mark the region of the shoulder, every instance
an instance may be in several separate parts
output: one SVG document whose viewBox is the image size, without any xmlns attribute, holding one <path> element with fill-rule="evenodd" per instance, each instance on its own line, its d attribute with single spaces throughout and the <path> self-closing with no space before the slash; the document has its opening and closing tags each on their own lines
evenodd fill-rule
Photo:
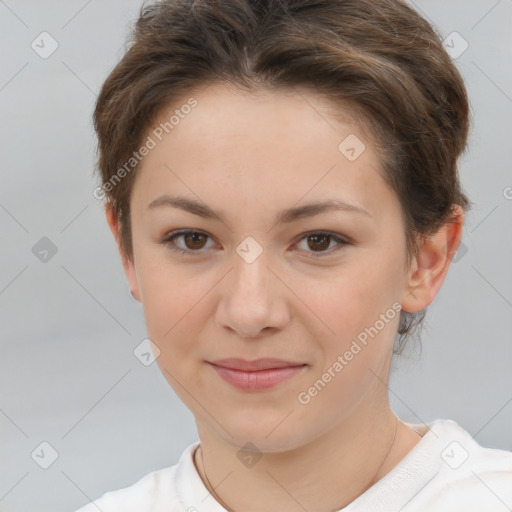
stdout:
<svg viewBox="0 0 512 512">
<path fill-rule="evenodd" d="M 179 461 L 176 465 L 154 471 L 146 475 L 131 485 L 117 490 L 107 492 L 75 512 L 109 512 L 164 512 L 186 512 L 179 499 L 175 483 Z M 182 458 L 192 450 L 197 443 L 193 443 L 183 451 Z"/>
<path fill-rule="evenodd" d="M 440 458 L 441 462 L 435 475 L 429 483 L 418 495 L 416 502 L 419 510 L 434 510 L 441 512 L 457 510 L 463 507 L 466 512 L 493 512 L 512 508 L 512 452 L 483 447 L 465 430 L 453 420 L 438 420 L 432 425 L 438 436 L 435 444 L 436 450 L 432 455 Z"/>
</svg>

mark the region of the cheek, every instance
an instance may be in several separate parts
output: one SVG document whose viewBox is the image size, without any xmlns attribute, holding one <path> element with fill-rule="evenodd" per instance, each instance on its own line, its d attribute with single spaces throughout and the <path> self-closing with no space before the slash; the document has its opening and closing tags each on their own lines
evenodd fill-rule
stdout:
<svg viewBox="0 0 512 512">
<path fill-rule="evenodd" d="M 185 347 L 189 347 L 195 338 L 195 332 L 200 326 L 198 319 L 203 306 L 202 300 L 208 291 L 209 287 L 198 283 L 196 279 L 182 271 L 176 266 L 163 264 L 156 266 L 142 266 L 139 274 L 139 283 L 143 299 L 143 306 L 145 321 L 149 337 L 164 351 L 172 345 L 173 351 L 178 352 Z"/>
<path fill-rule="evenodd" d="M 325 323 L 333 336 L 333 332 L 338 336 L 344 336 L 353 334 L 353 330 L 361 327 L 376 315 L 378 319 L 379 307 L 384 303 L 387 292 L 386 281 L 375 268 L 360 262 L 353 265 L 333 269 L 332 273 L 322 282 L 309 283 L 302 288 L 299 296 L 304 298 L 304 303 Z"/>
<path fill-rule="evenodd" d="M 366 360 L 366 369 L 373 360 L 377 360 L 387 352 L 395 335 L 399 319 L 398 306 L 396 302 L 396 276 L 392 265 L 386 264 L 381 260 L 371 263 L 362 259 L 330 276 L 329 280 L 309 287 L 304 286 L 299 293 L 309 308 L 304 310 L 310 319 L 308 327 L 323 349 L 325 359 L 324 364 L 328 367 L 341 354 L 350 349 L 356 339 L 363 349 L 353 359 Z M 385 315 L 384 322 L 381 315 Z M 353 350 L 358 351 L 356 346 Z"/>
<path fill-rule="evenodd" d="M 198 316 L 202 314 L 203 303 L 194 291 L 181 286 L 183 280 L 174 279 L 168 281 L 161 276 L 157 279 L 152 278 L 145 281 L 146 291 L 144 298 L 144 315 L 148 336 L 156 345 L 160 352 L 156 361 L 164 377 L 175 392 L 187 407 L 194 411 L 195 404 L 191 400 L 188 390 L 199 388 L 201 384 L 198 369 L 200 357 L 200 348 L 197 341 L 201 338 L 200 331 L 204 325 Z M 174 283 L 170 287 L 167 283 Z"/>
<path fill-rule="evenodd" d="M 322 322 L 313 316 L 309 328 L 317 342 L 321 355 L 317 361 L 317 367 L 302 392 L 317 394 L 308 406 L 302 406 L 301 413 L 308 417 L 328 416 L 327 421 L 337 421 L 349 416 L 353 410 L 368 393 L 370 389 L 377 389 L 381 388 L 375 375 L 384 376 L 384 369 L 390 356 L 399 317 L 399 313 L 392 306 L 394 301 L 388 285 L 389 276 L 383 275 L 379 267 L 369 268 L 364 264 L 358 272 L 354 267 L 350 272 L 340 274 L 326 286 L 318 288 L 307 296 L 307 304 L 314 312 L 318 312 Z M 384 321 L 380 316 L 387 314 Z"/>
</svg>

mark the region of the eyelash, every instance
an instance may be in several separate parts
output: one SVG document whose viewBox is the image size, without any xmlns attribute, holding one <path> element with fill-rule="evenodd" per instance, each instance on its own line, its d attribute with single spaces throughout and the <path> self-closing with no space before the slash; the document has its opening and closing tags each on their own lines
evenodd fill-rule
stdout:
<svg viewBox="0 0 512 512">
<path fill-rule="evenodd" d="M 179 247 L 174 243 L 174 239 L 183 236 L 196 233 L 204 235 L 211 239 L 211 237 L 202 231 L 194 230 L 184 230 L 176 232 L 172 232 L 160 242 L 174 252 L 179 254 L 194 255 L 199 254 L 203 250 L 186 250 Z M 350 243 L 349 241 L 339 236 L 329 232 L 319 231 L 313 231 L 304 233 L 297 243 L 299 243 L 303 240 L 315 235 L 326 236 L 340 244 L 333 250 L 323 251 L 316 253 L 312 251 L 306 251 L 310 252 L 313 258 L 322 258 L 331 255 Z"/>
</svg>

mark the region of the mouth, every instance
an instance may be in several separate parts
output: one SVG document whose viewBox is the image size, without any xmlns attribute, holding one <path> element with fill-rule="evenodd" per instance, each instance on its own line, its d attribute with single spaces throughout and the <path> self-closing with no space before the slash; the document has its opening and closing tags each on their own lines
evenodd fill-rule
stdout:
<svg viewBox="0 0 512 512">
<path fill-rule="evenodd" d="M 260 391 L 272 388 L 282 382 L 289 379 L 303 371 L 309 365 L 302 363 L 269 358 L 250 361 L 242 359 L 230 358 L 209 362 L 209 364 L 222 379 L 236 388 L 245 391 Z"/>
<path fill-rule="evenodd" d="M 226 358 L 213 361 L 210 363 L 218 366 L 235 370 L 250 371 L 254 371 L 274 369 L 302 366 L 304 365 L 304 363 L 298 362 L 294 362 L 278 359 L 268 358 L 264 358 L 251 361 L 239 358 Z"/>
</svg>

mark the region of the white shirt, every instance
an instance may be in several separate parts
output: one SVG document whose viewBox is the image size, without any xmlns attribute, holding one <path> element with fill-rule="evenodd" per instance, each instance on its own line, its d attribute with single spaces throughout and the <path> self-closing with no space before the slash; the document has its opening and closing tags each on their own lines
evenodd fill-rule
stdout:
<svg viewBox="0 0 512 512">
<path fill-rule="evenodd" d="M 506 512 L 512 510 L 512 452 L 481 447 L 471 436 L 453 420 L 439 419 L 427 424 L 430 428 L 419 442 L 397 466 L 360 496 L 338 512 Z M 193 461 L 193 453 L 200 443 L 196 441 L 185 449 L 176 465 L 149 473 L 131 486 L 105 493 L 97 500 L 81 508 L 76 512 L 180 512 L 227 512 L 211 495 L 201 480 Z M 419 432 L 423 425 L 405 423 Z"/>
</svg>

